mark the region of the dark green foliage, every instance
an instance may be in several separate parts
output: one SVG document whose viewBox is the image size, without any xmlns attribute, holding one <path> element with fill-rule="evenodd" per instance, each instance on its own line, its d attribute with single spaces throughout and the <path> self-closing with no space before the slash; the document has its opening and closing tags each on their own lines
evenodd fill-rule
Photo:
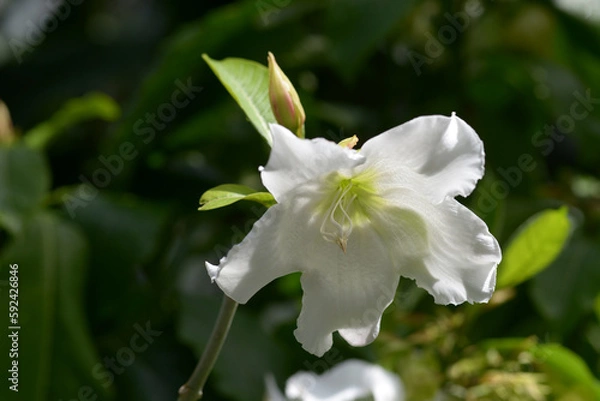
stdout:
<svg viewBox="0 0 600 401">
<path fill-rule="evenodd" d="M 338 141 L 356 134 L 361 142 L 419 115 L 456 113 L 474 127 L 486 146 L 486 175 L 465 203 L 486 221 L 506 252 L 510 243 L 519 244 L 511 254 L 511 270 L 490 305 L 438 306 L 409 280 L 403 279 L 394 302 L 383 316 L 382 331 L 373 346 L 355 350 L 336 338 L 333 350 L 318 360 L 303 351 L 292 335 L 301 302 L 297 274 L 267 286 L 239 310 L 228 341 L 206 388 L 205 400 L 258 400 L 264 392 L 264 374 L 272 371 L 280 385 L 296 370 L 322 371 L 351 356 L 372 360 L 402 375 L 412 401 L 430 399 L 437 388 L 495 401 L 525 382 L 545 394 L 543 400 L 599 400 L 600 338 L 600 30 L 594 16 L 577 18 L 547 1 L 480 1 L 255 0 L 226 2 L 147 1 L 129 11 L 109 2 L 90 0 L 78 6 L 18 62 L 9 49 L 1 68 L 1 96 L 11 111 L 17 140 L 0 146 L 0 321 L 6 331 L 11 264 L 19 265 L 20 389 L 18 396 L 2 381 L 0 400 L 84 400 L 172 400 L 193 369 L 213 325 L 222 294 L 205 273 L 204 261 L 216 262 L 247 233 L 266 208 L 254 202 L 239 202 L 218 210 L 197 212 L 200 195 L 221 184 L 239 183 L 218 206 L 244 198 L 269 206 L 273 200 L 248 188 L 263 192 L 257 168 L 267 162 L 269 147 L 202 58 L 204 53 L 216 60 L 239 56 L 265 65 L 270 50 L 297 89 L 306 112 L 306 136 Z M 529 230 L 523 224 L 538 213 L 557 213 L 566 219 Z M 2 373 L 10 366 L 7 336 L 0 339 Z"/>
</svg>

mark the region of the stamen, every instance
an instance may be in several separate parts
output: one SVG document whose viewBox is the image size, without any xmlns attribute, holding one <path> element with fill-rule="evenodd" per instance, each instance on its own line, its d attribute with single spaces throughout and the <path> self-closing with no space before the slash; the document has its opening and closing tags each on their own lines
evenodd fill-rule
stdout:
<svg viewBox="0 0 600 401">
<path fill-rule="evenodd" d="M 349 214 L 352 204 L 356 198 L 356 194 L 352 193 L 350 197 L 347 196 L 352 188 L 352 183 L 351 181 L 345 185 L 339 186 L 335 193 L 333 201 L 327 211 L 320 228 L 320 233 L 326 241 L 336 243 L 345 253 L 347 248 L 347 241 L 353 229 L 353 225 L 352 220 Z"/>
</svg>

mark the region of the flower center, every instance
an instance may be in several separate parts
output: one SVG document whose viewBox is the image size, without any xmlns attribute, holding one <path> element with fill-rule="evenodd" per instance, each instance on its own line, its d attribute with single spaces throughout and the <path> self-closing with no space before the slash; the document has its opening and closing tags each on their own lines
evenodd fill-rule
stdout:
<svg viewBox="0 0 600 401">
<path fill-rule="evenodd" d="M 351 179 L 342 180 L 335 191 L 332 202 L 325 214 L 320 228 L 320 232 L 323 238 L 327 241 L 335 243 L 346 253 L 347 241 L 353 229 L 353 224 L 351 216 L 352 212 L 352 205 L 358 195 L 352 190 L 353 184 Z"/>
<path fill-rule="evenodd" d="M 320 233 L 325 240 L 337 244 L 346 253 L 349 238 L 354 229 L 369 223 L 369 211 L 373 208 L 377 208 L 380 204 L 379 198 L 376 194 L 373 183 L 373 175 L 368 171 L 364 171 L 350 178 L 339 173 L 332 174 L 326 181 L 325 191 L 326 195 L 321 204 L 322 221 L 320 228 Z"/>
</svg>

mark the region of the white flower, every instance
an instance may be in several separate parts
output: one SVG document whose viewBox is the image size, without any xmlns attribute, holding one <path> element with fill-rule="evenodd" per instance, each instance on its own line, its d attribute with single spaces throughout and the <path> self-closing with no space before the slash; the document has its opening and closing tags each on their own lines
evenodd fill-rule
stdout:
<svg viewBox="0 0 600 401">
<path fill-rule="evenodd" d="M 210 276 L 227 295 L 239 303 L 245 303 L 260 289 L 276 278 L 297 271 L 302 271 L 303 305 L 295 335 L 305 350 L 321 357 L 332 345 L 332 333 L 337 330 L 352 346 L 364 346 L 377 337 L 383 311 L 393 300 L 400 276 L 412 278 L 441 304 L 459 304 L 465 302 L 487 302 L 494 291 L 497 266 L 502 257 L 499 245 L 482 220 L 454 199 L 457 195 L 468 196 L 484 173 L 484 154 L 482 142 L 470 126 L 454 114 L 450 117 L 442 116 L 419 117 L 375 137 L 366 142 L 360 151 L 348 149 L 321 138 L 310 140 L 300 139 L 281 126 L 271 125 L 273 145 L 269 161 L 261 173 L 262 181 L 278 202 L 266 212 L 243 241 L 234 247 L 218 266 L 206 264 Z"/>
<path fill-rule="evenodd" d="M 275 401 L 295 400 L 300 401 L 353 401 L 366 398 L 375 401 L 403 401 L 405 397 L 404 387 L 399 377 L 377 365 L 358 360 L 346 360 L 325 373 L 319 376 L 311 372 L 298 372 L 286 381 L 285 397 L 277 387 L 272 377 L 267 378 L 267 401 Z"/>
</svg>

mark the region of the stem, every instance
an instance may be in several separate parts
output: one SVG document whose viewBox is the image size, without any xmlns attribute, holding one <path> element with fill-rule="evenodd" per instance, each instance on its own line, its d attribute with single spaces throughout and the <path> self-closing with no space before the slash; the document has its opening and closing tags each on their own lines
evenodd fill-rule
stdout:
<svg viewBox="0 0 600 401">
<path fill-rule="evenodd" d="M 227 336 L 230 327 L 238 305 L 239 304 L 224 294 L 223 299 L 217 320 L 208 343 L 198 363 L 189 379 L 179 390 L 179 396 L 178 401 L 196 401 L 202 398 L 202 393 L 203 387 L 216 361 Z"/>
</svg>

